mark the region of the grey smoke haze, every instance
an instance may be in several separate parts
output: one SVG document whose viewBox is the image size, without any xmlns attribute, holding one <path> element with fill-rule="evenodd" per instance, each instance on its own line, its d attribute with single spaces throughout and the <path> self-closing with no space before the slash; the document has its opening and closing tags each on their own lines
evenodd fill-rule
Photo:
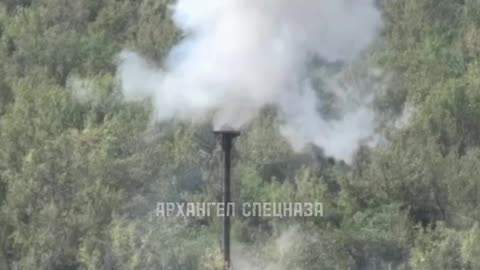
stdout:
<svg viewBox="0 0 480 270">
<path fill-rule="evenodd" d="M 226 124 L 235 128 L 242 128 L 258 115 L 259 111 L 267 106 L 275 107 L 283 124 L 279 129 L 295 149 L 301 149 L 310 142 L 323 148 L 326 154 L 348 161 L 360 142 L 373 135 L 373 113 L 366 107 L 349 105 L 342 108 L 343 118 L 334 120 L 326 120 L 318 113 L 319 99 L 308 78 L 307 62 L 314 57 L 329 62 L 351 62 L 369 46 L 375 38 L 381 23 L 380 13 L 376 8 L 373 0 L 220 0 L 178 0 L 174 6 L 173 17 L 176 24 L 185 34 L 185 38 L 171 52 L 163 69 L 154 68 L 134 52 L 124 51 L 121 55 L 121 63 L 118 71 L 124 96 L 131 100 L 152 97 L 155 108 L 154 119 L 159 122 L 172 119 L 191 121 L 211 121 L 216 128 Z M 339 87 L 328 90 L 341 97 L 343 89 Z"/>
<path fill-rule="evenodd" d="M 304 235 L 300 232 L 298 227 L 292 227 L 282 230 L 278 237 L 271 239 L 272 243 L 271 244 L 270 257 L 266 258 L 265 254 L 262 254 L 262 247 L 258 246 L 254 247 L 250 246 L 244 246 L 240 243 L 235 243 L 233 253 L 232 268 L 242 270 L 295 270 L 290 268 L 292 264 L 288 261 L 292 259 L 292 253 L 294 253 L 295 247 L 302 242 Z M 310 237 L 314 237 L 311 234 Z"/>
</svg>

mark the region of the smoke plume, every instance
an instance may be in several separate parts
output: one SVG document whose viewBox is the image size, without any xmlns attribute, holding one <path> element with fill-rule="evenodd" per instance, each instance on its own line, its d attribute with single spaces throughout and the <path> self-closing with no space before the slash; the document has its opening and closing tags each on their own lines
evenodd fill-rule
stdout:
<svg viewBox="0 0 480 270">
<path fill-rule="evenodd" d="M 243 128 L 266 107 L 275 108 L 282 123 L 280 131 L 296 149 L 301 149 L 310 142 L 323 148 L 327 154 L 347 161 L 359 143 L 373 134 L 373 113 L 363 106 L 349 105 L 343 108 L 341 118 L 327 119 L 319 113 L 319 97 L 309 77 L 309 64 L 314 60 L 330 63 L 348 63 L 355 60 L 374 40 L 381 24 L 380 14 L 372 0 L 203 0 L 179 0 L 172 6 L 174 23 L 184 32 L 184 39 L 171 51 L 163 68 L 156 68 L 134 52 L 124 51 L 121 55 L 121 62 L 118 72 L 126 99 L 152 98 L 155 108 L 154 119 L 159 122 L 172 119 L 191 121 L 211 121 L 216 128 L 225 125 L 235 128 Z M 342 89 L 328 89 L 340 98 Z"/>
</svg>

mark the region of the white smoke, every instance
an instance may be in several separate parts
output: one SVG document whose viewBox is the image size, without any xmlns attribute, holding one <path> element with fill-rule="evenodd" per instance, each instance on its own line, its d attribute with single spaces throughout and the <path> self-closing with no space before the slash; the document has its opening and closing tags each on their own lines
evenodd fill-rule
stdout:
<svg viewBox="0 0 480 270">
<path fill-rule="evenodd" d="M 300 244 L 305 236 L 303 233 L 299 231 L 299 227 L 291 227 L 281 231 L 277 237 L 271 239 L 267 246 L 260 244 L 256 246 L 248 245 L 242 245 L 241 243 L 237 243 L 233 246 L 232 269 L 245 270 L 291 270 L 289 260 L 291 260 L 296 247 Z M 268 255 L 264 252 L 268 249 Z M 310 237 L 314 237 L 312 234 Z"/>
<path fill-rule="evenodd" d="M 307 74 L 307 63 L 314 58 L 329 62 L 349 62 L 355 60 L 374 40 L 381 24 L 380 14 L 372 0 L 194 0 L 178 0 L 174 6 L 173 18 L 176 24 L 185 34 L 183 41 L 171 51 L 167 62 L 162 69 L 154 68 L 134 52 L 123 52 L 118 73 L 126 99 L 153 98 L 155 109 L 155 120 L 160 121 L 172 119 L 202 121 L 212 121 L 215 128 L 225 125 L 235 128 L 240 128 L 249 123 L 266 105 L 275 107 L 284 124 L 279 129 L 295 148 L 300 149 L 310 142 L 322 147 L 327 154 L 348 161 L 359 143 L 373 134 L 373 113 L 366 108 L 343 108 L 344 115 L 341 119 L 326 120 L 318 113 L 319 101 L 315 91 L 309 82 Z M 331 91 L 339 92 L 341 88 Z"/>
</svg>

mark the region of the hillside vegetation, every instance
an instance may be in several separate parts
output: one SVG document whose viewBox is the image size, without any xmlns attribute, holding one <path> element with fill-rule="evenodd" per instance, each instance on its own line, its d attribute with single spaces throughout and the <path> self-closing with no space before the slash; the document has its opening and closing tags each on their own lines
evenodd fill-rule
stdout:
<svg viewBox="0 0 480 270">
<path fill-rule="evenodd" d="M 0 0 L 0 270 L 135 270 L 158 269 L 170 270 L 219 269 L 221 220 L 215 217 L 199 219 L 161 219 L 154 216 L 157 201 L 220 201 L 222 194 L 221 152 L 208 126 L 172 122 L 155 125 L 150 122 L 151 109 L 148 102 L 124 103 L 115 74 L 118 54 L 125 48 L 132 49 L 160 63 L 174 44 L 182 37 L 169 18 L 168 0 Z M 233 178 L 234 201 L 319 201 L 324 203 L 325 216 L 320 218 L 253 218 L 235 217 L 233 226 L 234 248 L 233 259 L 248 265 L 245 269 L 456 270 L 480 270 L 480 1 L 474 0 L 379 0 L 384 18 L 384 27 L 378 47 L 367 60 L 390 76 L 388 87 L 375 99 L 375 109 L 386 123 L 407 119 L 400 125 L 384 125 L 380 131 L 386 142 L 374 147 L 361 147 L 351 164 L 331 160 L 314 147 L 307 153 L 295 153 L 278 133 L 275 112 L 267 111 L 243 132 L 236 144 Z"/>
</svg>

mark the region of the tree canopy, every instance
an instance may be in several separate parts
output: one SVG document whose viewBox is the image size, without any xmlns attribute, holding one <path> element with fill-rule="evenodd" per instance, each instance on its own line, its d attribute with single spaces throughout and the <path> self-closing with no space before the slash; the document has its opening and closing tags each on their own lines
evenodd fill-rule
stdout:
<svg viewBox="0 0 480 270">
<path fill-rule="evenodd" d="M 157 201 L 197 201 L 220 200 L 222 192 L 221 155 L 209 126 L 172 122 L 155 124 L 150 121 L 151 109 L 147 101 L 123 103 L 115 75 L 117 57 L 123 48 L 131 48 L 160 63 L 181 36 L 170 19 L 169 0 L 0 0 L 0 269 L 23 270 L 126 270 L 163 269 L 168 270 L 221 269 L 220 244 L 221 220 L 214 217 L 199 219 L 159 219 L 153 215 Z M 385 125 L 381 131 L 387 143 L 360 149 L 351 164 L 333 161 L 314 148 L 306 153 L 295 153 L 279 133 L 273 113 L 267 110 L 247 128 L 236 144 L 233 174 L 234 201 L 319 201 L 324 203 L 325 217 L 309 219 L 294 218 L 288 219 L 236 217 L 233 221 L 235 260 L 247 264 L 246 269 L 321 269 L 480 270 L 480 3 L 476 0 L 378 0 L 385 24 L 378 45 L 367 60 L 391 75 L 385 90 L 375 99 L 375 110 L 388 121 L 407 117 L 407 122 L 397 126 Z"/>
</svg>

